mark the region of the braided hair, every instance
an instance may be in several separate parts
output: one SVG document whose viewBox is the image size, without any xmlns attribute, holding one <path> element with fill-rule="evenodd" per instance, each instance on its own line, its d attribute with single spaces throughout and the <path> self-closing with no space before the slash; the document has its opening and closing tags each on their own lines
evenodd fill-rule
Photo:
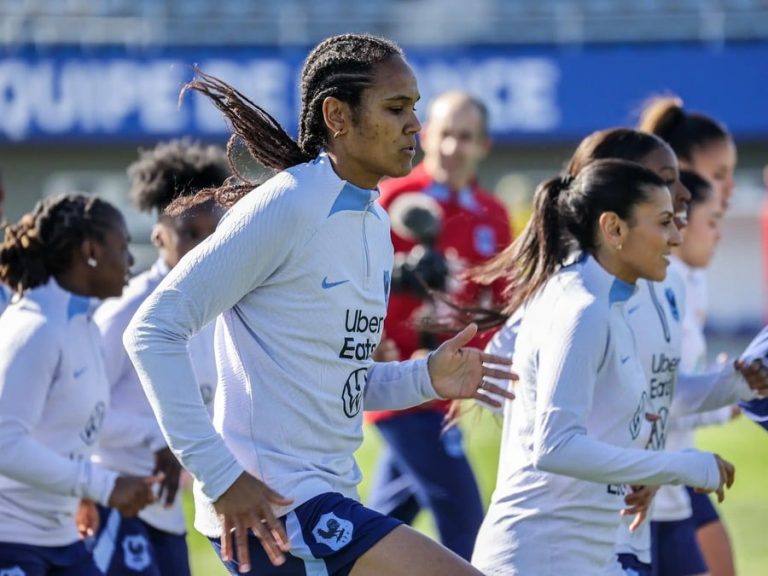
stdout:
<svg viewBox="0 0 768 576">
<path fill-rule="evenodd" d="M 80 194 L 64 194 L 39 201 L 31 212 L 27 213 L 17 223 L 6 226 L 3 243 L 0 247 L 0 280 L 17 293 L 45 284 L 50 278 L 63 272 L 71 265 L 74 252 L 87 238 L 103 242 L 105 233 L 115 225 L 122 217 L 119 211 L 111 204 L 97 197 Z"/>
<path fill-rule="evenodd" d="M 234 177 L 220 188 L 203 190 L 196 196 L 176 199 L 168 208 L 167 213 L 176 215 L 191 206 L 212 199 L 224 207 L 229 207 L 260 183 L 247 179 L 238 169 L 234 161 L 238 144 L 242 143 L 257 162 L 268 169 L 279 171 L 314 159 L 328 143 L 328 133 L 321 110 L 326 97 L 334 97 L 348 104 L 356 122 L 364 90 L 372 85 L 376 66 L 394 56 L 402 56 L 401 48 L 389 40 L 365 34 L 343 34 L 326 39 L 315 47 L 305 60 L 301 74 L 301 103 L 298 140 L 294 140 L 269 113 L 222 80 L 197 70 L 197 77 L 183 87 L 180 98 L 190 89 L 202 93 L 224 114 L 233 129 L 227 145 L 227 154 Z"/>
</svg>

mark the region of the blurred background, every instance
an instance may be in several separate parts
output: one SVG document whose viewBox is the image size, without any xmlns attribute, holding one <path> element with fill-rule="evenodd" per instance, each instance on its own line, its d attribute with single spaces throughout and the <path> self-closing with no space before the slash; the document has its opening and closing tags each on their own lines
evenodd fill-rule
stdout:
<svg viewBox="0 0 768 576">
<path fill-rule="evenodd" d="M 768 225 L 762 169 L 768 164 L 768 0 L 29 0 L 0 0 L 0 170 L 7 194 L 6 217 L 14 221 L 41 196 L 74 189 L 100 194 L 126 209 L 141 268 L 149 264 L 153 253 L 148 241 L 152 218 L 140 216 L 127 205 L 125 168 L 141 147 L 151 147 L 160 139 L 185 135 L 224 145 L 228 129 L 211 105 L 191 95 L 178 105 L 179 88 L 193 76 L 193 64 L 232 83 L 295 133 L 298 110 L 296 84 L 303 58 L 310 47 L 325 36 L 345 32 L 369 32 L 387 36 L 401 43 L 417 74 L 424 101 L 449 87 L 469 90 L 488 104 L 495 149 L 481 167 L 481 182 L 509 204 L 518 230 L 525 223 L 535 183 L 559 170 L 581 138 L 595 129 L 634 124 L 641 104 L 650 96 L 673 93 L 683 98 L 687 111 L 702 111 L 725 123 L 735 138 L 739 155 L 736 192 L 716 259 L 710 270 L 710 327 L 723 348 L 734 347 L 740 336 L 761 326 L 768 314 L 768 243 L 760 234 Z M 749 523 L 734 536 L 744 574 L 768 574 L 768 557 Z M 768 471 L 765 435 L 759 437 L 755 491 L 745 495 L 742 513 L 766 516 L 768 499 L 758 487 Z M 496 464 L 485 464 L 496 440 L 491 426 L 487 441 L 472 449 L 488 497 Z M 725 446 L 741 445 L 755 433 L 749 423 L 733 424 Z M 365 459 L 375 458 L 375 437 L 364 448 Z M 213 574 L 214 568 L 197 568 L 199 574 Z"/>
</svg>

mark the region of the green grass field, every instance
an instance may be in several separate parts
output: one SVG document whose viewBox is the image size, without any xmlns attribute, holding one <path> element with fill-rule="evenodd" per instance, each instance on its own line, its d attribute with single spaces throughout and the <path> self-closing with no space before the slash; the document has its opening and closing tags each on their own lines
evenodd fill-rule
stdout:
<svg viewBox="0 0 768 576">
<path fill-rule="evenodd" d="M 737 469 L 736 482 L 720 509 L 730 532 L 737 560 L 737 568 L 739 576 L 762 576 L 768 573 L 768 529 L 765 533 L 768 516 L 768 495 L 762 489 L 768 486 L 768 435 L 760 428 L 743 418 L 723 426 L 702 430 L 699 435 L 699 447 L 718 453 L 735 464 Z M 484 499 L 488 501 L 495 482 L 500 426 L 497 421 L 486 415 L 478 414 L 468 414 L 465 424 L 465 441 L 480 484 Z M 190 542 L 193 576 L 225 576 L 226 572 L 221 567 L 210 546 L 201 536 L 190 529 Z M 365 477 L 360 491 L 364 499 L 367 493 L 367 480 L 373 469 L 379 448 L 380 441 L 374 429 L 367 428 L 365 441 L 357 456 Z M 417 527 L 433 536 L 434 530 L 427 515 L 423 513 L 417 520 Z M 191 504 L 187 495 L 187 511 L 191 513 Z"/>
</svg>

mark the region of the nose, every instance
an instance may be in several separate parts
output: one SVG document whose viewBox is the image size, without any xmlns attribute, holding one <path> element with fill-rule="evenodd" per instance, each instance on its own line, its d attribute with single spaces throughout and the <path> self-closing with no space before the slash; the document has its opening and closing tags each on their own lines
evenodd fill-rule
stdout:
<svg viewBox="0 0 768 576">
<path fill-rule="evenodd" d="M 671 247 L 675 247 L 679 246 L 682 242 L 682 234 L 680 229 L 675 225 L 671 226 L 672 230 L 669 238 L 668 243 Z"/>
<path fill-rule="evenodd" d="M 454 154 L 458 148 L 458 139 L 452 136 L 446 136 L 442 138 L 440 145 L 440 150 L 442 154 L 446 156 L 450 156 Z"/>
<path fill-rule="evenodd" d="M 412 110 L 408 124 L 406 126 L 406 134 L 415 134 L 421 132 L 422 126 L 416 114 Z"/>
</svg>

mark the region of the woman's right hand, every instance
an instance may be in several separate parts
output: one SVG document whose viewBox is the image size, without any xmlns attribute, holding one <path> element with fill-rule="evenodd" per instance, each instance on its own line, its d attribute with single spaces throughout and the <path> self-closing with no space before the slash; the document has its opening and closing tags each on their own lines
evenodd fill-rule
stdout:
<svg viewBox="0 0 768 576">
<path fill-rule="evenodd" d="M 716 460 L 718 466 L 720 477 L 719 487 L 714 491 L 717 495 L 718 503 L 723 502 L 725 497 L 725 488 L 731 488 L 735 479 L 735 468 L 733 464 L 723 459 L 718 454 L 713 454 Z M 708 493 L 713 491 L 701 489 L 696 489 L 696 492 L 703 493 Z"/>
<path fill-rule="evenodd" d="M 109 498 L 108 507 L 117 509 L 123 517 L 135 517 L 142 509 L 156 500 L 153 487 L 164 479 L 162 475 L 147 477 L 125 476 L 118 477 L 112 492 Z"/>
<path fill-rule="evenodd" d="M 235 544 L 240 572 L 249 572 L 251 568 L 248 541 L 248 531 L 251 530 L 260 541 L 272 564 L 276 566 L 283 564 L 285 560 L 284 553 L 290 550 L 290 543 L 282 523 L 275 517 L 272 506 L 289 506 L 293 501 L 282 496 L 258 479 L 244 471 L 238 478 L 213 505 L 218 515 L 222 527 L 221 542 L 221 559 L 226 562 L 233 559 L 232 534 Z"/>
</svg>

